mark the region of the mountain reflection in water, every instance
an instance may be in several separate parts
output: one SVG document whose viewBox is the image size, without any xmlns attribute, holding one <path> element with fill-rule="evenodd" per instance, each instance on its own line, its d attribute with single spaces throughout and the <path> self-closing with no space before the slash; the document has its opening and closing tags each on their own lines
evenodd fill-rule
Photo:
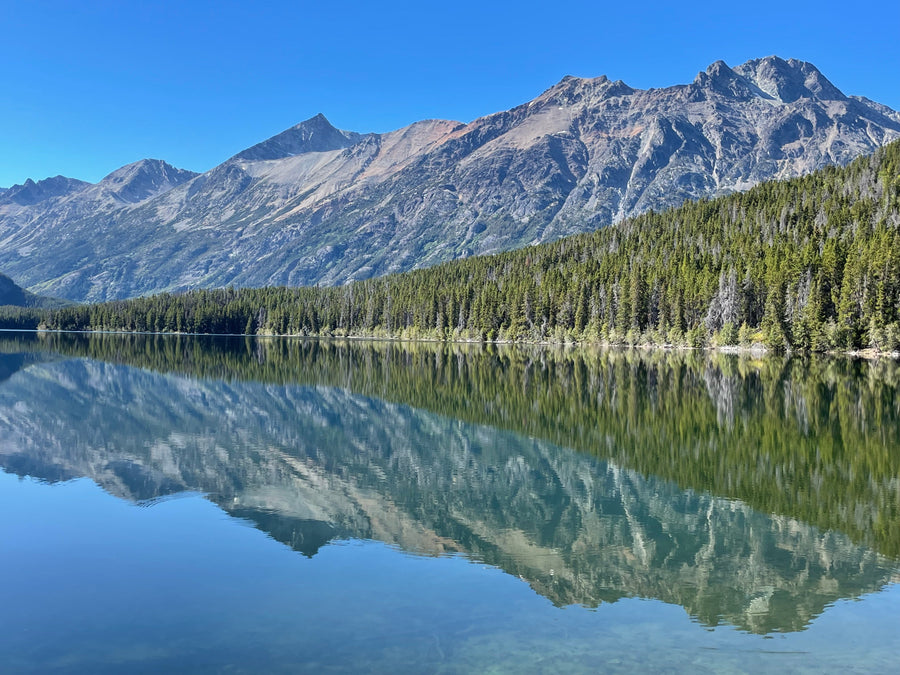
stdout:
<svg viewBox="0 0 900 675">
<path fill-rule="evenodd" d="M 505 349 L 436 345 L 58 335 L 0 341 L 0 464 L 6 471 L 51 481 L 86 476 L 123 500 L 146 501 L 185 491 L 201 491 L 228 513 L 248 521 L 308 557 L 334 539 L 375 539 L 419 555 L 461 554 L 518 576 L 556 605 L 596 605 L 626 597 L 646 597 L 679 604 L 704 625 L 730 624 L 757 633 L 801 630 L 832 602 L 873 592 L 896 579 L 900 504 L 897 364 L 833 360 L 809 361 L 638 352 Z"/>
</svg>

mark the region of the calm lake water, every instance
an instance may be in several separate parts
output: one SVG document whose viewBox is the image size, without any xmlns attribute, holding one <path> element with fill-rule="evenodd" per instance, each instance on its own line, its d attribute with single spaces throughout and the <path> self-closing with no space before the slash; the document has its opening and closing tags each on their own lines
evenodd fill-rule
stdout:
<svg viewBox="0 0 900 675">
<path fill-rule="evenodd" d="M 141 336 L 1 335 L 0 342 L 0 673 L 625 673 L 900 672 L 900 368 L 897 363 L 666 353 Z"/>
</svg>

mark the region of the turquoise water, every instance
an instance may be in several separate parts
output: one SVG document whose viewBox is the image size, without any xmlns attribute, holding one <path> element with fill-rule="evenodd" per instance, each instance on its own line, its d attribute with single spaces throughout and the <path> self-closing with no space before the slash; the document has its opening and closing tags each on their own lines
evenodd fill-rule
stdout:
<svg viewBox="0 0 900 675">
<path fill-rule="evenodd" d="M 897 501 L 896 372 L 890 367 L 802 364 L 787 367 L 739 361 L 686 360 L 679 356 L 601 355 L 590 361 L 570 354 L 516 357 L 491 352 L 392 346 L 338 346 L 306 352 L 299 342 L 279 357 L 254 344 L 119 342 L 38 342 L 6 339 L 0 361 L 0 641 L 3 673 L 316 673 L 895 672 L 900 645 L 900 570 L 894 550 Z M 681 471 L 663 477 L 643 470 L 658 454 L 632 422 L 636 407 L 647 406 Z M 814 457 L 812 480 L 790 472 L 802 452 Z M 844 486 L 843 495 L 811 501 L 817 486 Z M 759 485 L 772 467 L 783 499 Z M 722 473 L 710 470 L 702 450 L 712 444 Z M 558 444 L 560 439 L 603 446 L 594 451 Z M 533 395 L 525 378 L 540 380 L 545 399 Z M 651 384 L 636 391 L 625 386 L 628 376 Z M 872 469 L 860 481 L 858 457 Z M 754 423 L 765 426 L 753 451 Z"/>
</svg>

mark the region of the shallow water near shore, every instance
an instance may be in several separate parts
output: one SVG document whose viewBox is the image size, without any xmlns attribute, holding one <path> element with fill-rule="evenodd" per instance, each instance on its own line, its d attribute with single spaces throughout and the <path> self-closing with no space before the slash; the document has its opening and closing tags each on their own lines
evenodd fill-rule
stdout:
<svg viewBox="0 0 900 675">
<path fill-rule="evenodd" d="M 340 673 L 771 672 L 891 672 L 900 650 L 900 407 L 897 364 L 836 359 L 805 360 L 724 355 L 138 336 L 7 336 L 0 340 L 0 571 L 0 652 L 9 673 Z"/>
</svg>

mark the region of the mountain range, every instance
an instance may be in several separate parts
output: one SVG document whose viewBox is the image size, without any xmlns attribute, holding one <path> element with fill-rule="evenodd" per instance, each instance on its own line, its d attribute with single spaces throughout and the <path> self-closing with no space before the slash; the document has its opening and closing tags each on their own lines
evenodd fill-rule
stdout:
<svg viewBox="0 0 900 675">
<path fill-rule="evenodd" d="M 900 137 L 900 113 L 864 98 L 842 94 L 813 64 L 772 56 L 731 67 L 718 60 L 688 84 L 642 91 L 602 76 L 591 80 L 567 76 L 529 103 L 467 123 L 429 119 L 386 134 L 363 134 L 336 129 L 320 114 L 246 150 L 203 174 L 177 169 L 159 160 L 144 160 L 119 169 L 94 185 L 58 176 L 0 190 L 0 269 L 33 291 L 79 301 L 95 301 L 201 287 L 335 284 L 421 267 L 456 258 L 510 249 L 591 230 L 652 209 L 663 209 L 693 199 L 744 190 L 761 181 L 794 177 L 831 164 L 842 164 Z"/>
</svg>

